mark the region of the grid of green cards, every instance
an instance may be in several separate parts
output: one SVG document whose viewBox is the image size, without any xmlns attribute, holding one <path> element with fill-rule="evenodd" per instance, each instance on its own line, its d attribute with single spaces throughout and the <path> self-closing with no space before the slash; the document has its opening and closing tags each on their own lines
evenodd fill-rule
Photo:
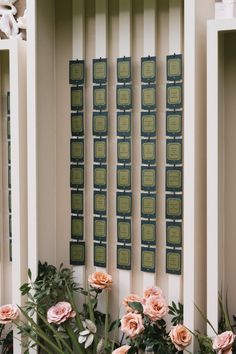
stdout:
<svg viewBox="0 0 236 354">
<path fill-rule="evenodd" d="M 7 114 L 7 130 L 8 150 L 8 159 L 7 157 L 8 165 L 8 216 L 9 234 L 9 257 L 10 263 L 12 260 L 12 208 L 11 187 L 12 189 L 11 182 L 11 135 L 10 124 L 11 120 L 10 115 L 10 92 L 7 92 L 7 97 L 6 102 L 7 110 L 6 108 Z"/>
<path fill-rule="evenodd" d="M 156 171 L 156 133 L 157 135 L 156 126 L 157 107 L 156 98 L 156 56 L 141 57 L 141 105 L 142 109 L 141 116 L 141 157 L 142 161 L 141 172 L 141 242 L 141 271 L 155 273 L 156 269 L 156 187 L 157 174 Z"/>
<path fill-rule="evenodd" d="M 183 157 L 182 159 L 183 143 L 183 79 L 183 74 L 182 55 L 175 54 L 167 56 L 167 73 L 166 96 L 166 134 L 167 138 L 166 143 L 166 273 L 180 275 L 182 272 L 182 231 L 183 209 Z"/>
<path fill-rule="evenodd" d="M 94 266 L 106 267 L 107 253 L 107 147 L 108 125 L 107 98 L 107 59 L 103 58 L 98 59 L 93 59 L 93 110 L 94 108 L 92 120 L 93 118 L 94 154 L 93 179 L 94 183 L 93 200 L 94 219 L 93 224 L 94 254 Z"/>
<path fill-rule="evenodd" d="M 71 60 L 69 63 L 69 82 L 71 86 L 71 129 L 70 152 L 70 159 L 71 163 L 70 168 L 71 207 L 71 239 L 74 240 L 70 242 L 70 264 L 75 265 L 85 265 L 85 253 L 84 230 L 84 112 L 84 84 L 85 80 L 84 65 L 84 60 Z"/>
<path fill-rule="evenodd" d="M 117 165 L 116 174 L 117 186 L 116 203 L 117 225 L 117 269 L 131 270 L 131 231 L 132 201 L 131 159 L 131 124 L 132 94 L 132 87 L 131 82 L 132 78 L 131 67 L 131 58 L 129 57 L 117 58 L 117 86 L 116 90 L 117 108 Z"/>
</svg>

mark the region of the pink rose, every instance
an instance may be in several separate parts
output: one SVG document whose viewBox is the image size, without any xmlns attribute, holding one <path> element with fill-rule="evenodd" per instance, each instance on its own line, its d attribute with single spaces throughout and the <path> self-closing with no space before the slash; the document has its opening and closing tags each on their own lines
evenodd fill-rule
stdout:
<svg viewBox="0 0 236 354">
<path fill-rule="evenodd" d="M 90 286 L 96 289 L 102 290 L 106 289 L 110 289 L 112 284 L 112 276 L 104 272 L 98 271 L 97 271 L 88 276 L 88 281 L 90 285 Z"/>
<path fill-rule="evenodd" d="M 160 288 L 156 286 L 152 286 L 152 287 L 147 288 L 144 293 L 144 298 L 147 299 L 151 296 L 155 296 L 154 295 L 159 297 L 163 297 L 163 293 L 161 289 L 162 288 Z"/>
<path fill-rule="evenodd" d="M 0 307 L 0 323 L 3 324 L 11 323 L 12 321 L 17 319 L 19 316 L 19 312 L 20 314 L 18 307 L 15 305 L 9 304 L 7 304 Z"/>
<path fill-rule="evenodd" d="M 171 340 L 175 347 L 178 351 L 182 351 L 190 344 L 192 340 L 192 336 L 191 334 L 186 327 L 180 324 L 179 324 L 171 328 L 169 335 L 171 339 Z"/>
<path fill-rule="evenodd" d="M 226 331 L 215 337 L 213 344 L 213 349 L 219 354 L 228 354 L 232 353 L 232 348 L 235 338 L 235 336 L 232 331 Z"/>
<path fill-rule="evenodd" d="M 129 312 L 135 312 L 129 305 L 129 303 L 136 302 L 138 302 L 142 304 L 144 303 L 143 298 L 142 298 L 135 294 L 130 294 L 129 296 L 125 297 L 122 304 L 126 307 L 126 311 Z"/>
<path fill-rule="evenodd" d="M 138 314 L 130 312 L 123 316 L 123 317 L 121 320 L 121 331 L 123 332 L 129 337 L 133 339 L 137 337 L 140 333 L 144 331 L 145 328 L 144 328 L 141 314 Z"/>
<path fill-rule="evenodd" d="M 113 354 L 126 354 L 131 347 L 129 345 L 125 345 L 123 346 L 119 348 L 118 348 L 111 353 Z"/>
<path fill-rule="evenodd" d="M 146 315 L 153 321 L 161 320 L 168 312 L 168 308 L 165 301 L 166 300 L 162 297 L 156 296 L 151 296 L 146 300 L 146 304 L 144 305 L 144 309 L 143 313 Z"/>
<path fill-rule="evenodd" d="M 49 323 L 60 324 L 71 318 L 74 318 L 76 315 L 75 311 L 73 311 L 70 303 L 66 302 L 58 302 L 56 305 L 51 307 L 47 312 L 47 319 Z"/>
</svg>

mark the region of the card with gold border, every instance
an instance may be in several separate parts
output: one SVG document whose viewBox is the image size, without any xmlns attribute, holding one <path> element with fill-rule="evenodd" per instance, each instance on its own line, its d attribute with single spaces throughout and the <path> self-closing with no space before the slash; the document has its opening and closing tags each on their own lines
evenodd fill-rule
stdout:
<svg viewBox="0 0 236 354">
<path fill-rule="evenodd" d="M 117 222 L 117 238 L 118 242 L 123 243 L 131 243 L 131 219 L 119 219 L 118 217 Z"/>
<path fill-rule="evenodd" d="M 182 247 L 182 223 L 180 222 L 167 222 L 166 225 L 166 243 L 168 247 Z"/>
<path fill-rule="evenodd" d="M 132 193 L 121 192 L 117 192 L 116 205 L 117 203 L 117 214 L 118 216 L 129 217 L 132 215 Z"/>
<path fill-rule="evenodd" d="M 105 163 L 107 159 L 107 140 L 105 139 L 94 139 L 94 161 L 97 162 L 101 163 Z"/>
<path fill-rule="evenodd" d="M 130 85 L 117 85 L 116 95 L 117 103 L 117 109 L 122 110 L 128 110 L 132 109 L 132 86 Z"/>
<path fill-rule="evenodd" d="M 70 168 L 70 184 L 71 188 L 84 188 L 84 165 L 71 165 Z"/>
<path fill-rule="evenodd" d="M 182 195 L 178 194 L 179 195 L 167 194 L 166 195 L 166 219 L 172 219 L 181 220 L 182 218 L 182 209 L 183 205 L 182 201 L 183 201 Z"/>
<path fill-rule="evenodd" d="M 7 114 L 10 115 L 10 93 L 8 90 L 7 95 Z"/>
<path fill-rule="evenodd" d="M 96 136 L 107 136 L 108 134 L 108 112 L 93 112 L 93 135 Z"/>
<path fill-rule="evenodd" d="M 98 84 L 103 84 L 107 82 L 107 59 L 105 58 L 101 58 L 97 59 L 93 59 L 93 83 Z"/>
<path fill-rule="evenodd" d="M 85 242 L 75 242 L 71 241 L 70 244 L 70 264 L 73 265 L 81 265 L 79 266 L 85 265 Z"/>
<path fill-rule="evenodd" d="M 80 85 L 84 84 L 84 60 L 70 60 L 69 63 L 69 83 L 72 85 Z"/>
<path fill-rule="evenodd" d="M 141 223 L 141 243 L 145 245 L 156 245 L 156 221 L 147 221 L 142 220 Z"/>
<path fill-rule="evenodd" d="M 180 54 L 176 55 L 176 54 L 172 55 L 168 55 L 167 58 L 167 81 L 181 81 L 182 79 L 182 55 Z"/>
<path fill-rule="evenodd" d="M 152 191 L 156 190 L 156 167 L 141 166 L 141 189 L 145 191 Z"/>
<path fill-rule="evenodd" d="M 175 250 L 167 249 L 166 252 L 166 273 L 168 274 L 181 275 L 182 271 L 182 251 L 180 250 Z"/>
<path fill-rule="evenodd" d="M 156 163 L 156 140 L 152 139 L 142 139 L 141 143 L 141 147 L 142 163 L 145 164 L 152 164 Z"/>
<path fill-rule="evenodd" d="M 80 216 L 76 216 L 72 215 L 71 218 L 71 237 L 72 239 L 83 240 L 84 236 L 84 218 Z"/>
<path fill-rule="evenodd" d="M 128 190 L 132 189 L 131 188 L 131 166 L 117 166 L 117 189 Z"/>
<path fill-rule="evenodd" d="M 11 239 L 12 235 L 12 215 L 9 215 L 9 236 Z"/>
<path fill-rule="evenodd" d="M 11 186 L 11 166 L 8 166 L 8 187 L 10 190 Z"/>
<path fill-rule="evenodd" d="M 167 164 L 182 164 L 182 139 L 167 139 L 166 144 L 166 158 Z"/>
<path fill-rule="evenodd" d="M 148 137 L 152 137 L 156 136 L 156 112 L 142 112 L 141 115 L 141 136 Z"/>
<path fill-rule="evenodd" d="M 12 142 L 8 141 L 8 164 L 11 164 L 11 143 Z"/>
<path fill-rule="evenodd" d="M 117 136 L 128 137 L 132 136 L 131 135 L 131 112 L 117 112 Z"/>
<path fill-rule="evenodd" d="M 105 268 L 106 267 L 107 249 L 107 248 L 106 244 L 98 243 L 95 242 L 94 245 L 94 266 Z"/>
<path fill-rule="evenodd" d="M 94 165 L 94 188 L 99 189 L 106 189 L 107 187 L 107 165 Z"/>
<path fill-rule="evenodd" d="M 12 211 L 12 194 L 11 190 L 8 190 L 8 208 L 10 214 Z"/>
<path fill-rule="evenodd" d="M 71 113 L 71 132 L 72 136 L 84 136 L 84 121 L 83 114 L 82 112 L 80 113 Z"/>
<path fill-rule="evenodd" d="M 99 86 L 93 86 L 93 109 L 96 110 L 106 110 L 107 108 L 107 86 L 103 85 Z"/>
<path fill-rule="evenodd" d="M 117 269 L 131 270 L 131 246 L 121 245 L 117 245 Z"/>
<path fill-rule="evenodd" d="M 182 167 L 166 167 L 166 191 L 179 192 L 181 192 L 183 189 L 183 183 L 182 185 L 183 177 L 183 171 Z"/>
<path fill-rule="evenodd" d="M 131 57 L 124 57 L 122 58 L 118 58 L 117 61 L 117 81 L 120 83 L 127 83 L 131 82 Z"/>
<path fill-rule="evenodd" d="M 125 138 L 127 139 L 118 139 L 117 146 L 117 153 L 118 163 L 130 163 L 131 161 L 131 139 L 129 138 Z"/>
<path fill-rule="evenodd" d="M 148 85 L 142 85 L 141 92 L 141 105 L 143 110 L 152 110 L 156 109 L 156 85 L 154 84 L 150 84 Z"/>
<path fill-rule="evenodd" d="M 182 111 L 177 111 L 173 112 L 167 111 L 166 114 L 166 135 L 169 136 L 174 137 L 178 137 L 182 136 Z"/>
<path fill-rule="evenodd" d="M 142 193 L 141 196 L 141 217 L 146 218 L 156 218 L 156 194 Z"/>
<path fill-rule="evenodd" d="M 71 210 L 73 214 L 83 214 L 83 191 L 79 191 L 71 190 Z"/>
<path fill-rule="evenodd" d="M 75 86 L 71 87 L 71 110 L 74 111 L 82 111 L 83 109 L 83 86 L 73 87 Z"/>
<path fill-rule="evenodd" d="M 11 119 L 9 115 L 7 118 L 7 139 L 10 139 L 11 137 Z"/>
<path fill-rule="evenodd" d="M 141 271 L 146 272 L 155 273 L 156 263 L 156 253 L 155 248 L 143 247 L 141 247 Z"/>
<path fill-rule="evenodd" d="M 12 239 L 9 239 L 9 261 L 12 262 Z"/>
<path fill-rule="evenodd" d="M 156 80 L 156 57 L 154 56 L 150 56 L 146 57 L 142 57 L 141 60 L 141 81 L 145 83 L 149 83 L 157 81 Z"/>
<path fill-rule="evenodd" d="M 107 195 L 106 191 L 94 191 L 94 214 L 101 215 L 106 215 L 107 211 Z"/>
<path fill-rule="evenodd" d="M 166 102 L 167 108 L 172 109 L 181 109 L 183 106 L 183 100 L 182 102 L 183 94 L 183 87 L 182 83 L 168 83 L 166 87 Z"/>
<path fill-rule="evenodd" d="M 94 222 L 93 226 L 94 234 L 94 240 L 99 241 L 101 241 L 106 242 L 107 238 L 107 220 L 106 218 L 98 217 L 94 217 Z"/>
<path fill-rule="evenodd" d="M 84 162 L 84 139 L 71 139 L 70 147 L 71 161 L 71 162 L 75 162 L 79 163 Z"/>
</svg>

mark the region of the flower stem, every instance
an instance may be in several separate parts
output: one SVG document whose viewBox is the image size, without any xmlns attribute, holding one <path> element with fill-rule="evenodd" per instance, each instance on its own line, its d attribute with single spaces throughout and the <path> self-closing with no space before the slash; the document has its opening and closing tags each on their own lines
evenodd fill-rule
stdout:
<svg viewBox="0 0 236 354">
<path fill-rule="evenodd" d="M 105 327 L 104 331 L 105 331 L 104 335 L 105 341 L 104 345 L 105 349 L 107 348 L 108 344 L 108 333 L 109 327 L 108 329 L 109 323 L 109 312 L 108 314 L 109 308 L 109 294 L 108 290 L 105 290 L 105 307 L 106 305 L 105 310 L 106 310 L 105 317 Z"/>
</svg>

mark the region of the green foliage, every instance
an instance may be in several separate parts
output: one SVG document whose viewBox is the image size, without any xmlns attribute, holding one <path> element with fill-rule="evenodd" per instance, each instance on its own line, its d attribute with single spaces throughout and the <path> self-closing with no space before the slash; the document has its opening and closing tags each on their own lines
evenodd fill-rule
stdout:
<svg viewBox="0 0 236 354">
<path fill-rule="evenodd" d="M 177 306 L 175 303 L 175 302 L 172 301 L 172 306 L 169 306 L 169 314 L 173 316 L 171 320 L 171 322 L 174 326 L 178 324 L 183 324 L 183 306 L 179 301 Z"/>
</svg>

